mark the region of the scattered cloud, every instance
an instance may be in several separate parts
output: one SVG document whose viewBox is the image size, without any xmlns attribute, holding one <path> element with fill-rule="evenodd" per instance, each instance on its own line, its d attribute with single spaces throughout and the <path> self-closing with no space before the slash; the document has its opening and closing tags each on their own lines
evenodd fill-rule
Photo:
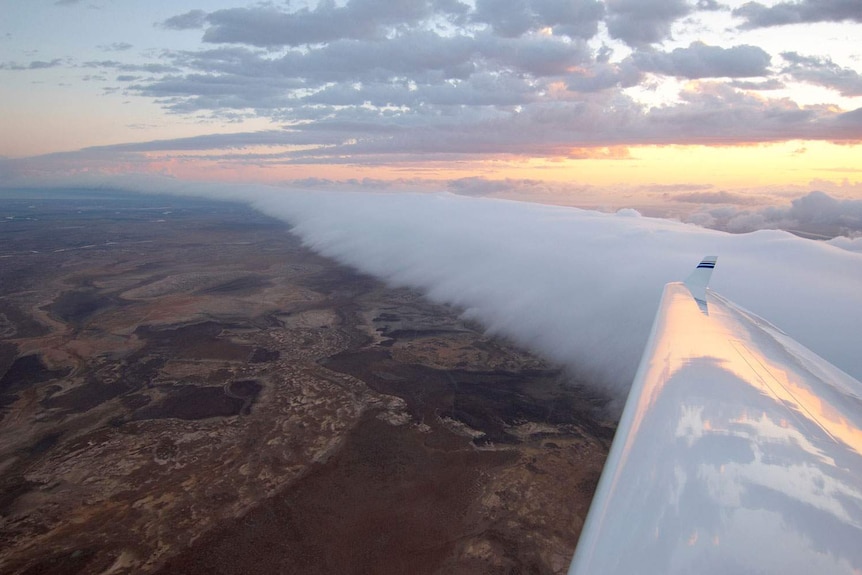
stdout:
<svg viewBox="0 0 862 575">
<path fill-rule="evenodd" d="M 476 10 L 472 17 L 474 21 L 490 24 L 495 33 L 505 37 L 518 37 L 528 32 L 550 27 L 555 34 L 578 38 L 588 39 L 596 35 L 599 23 L 604 15 L 604 5 L 596 0 L 477 0 Z"/>
<path fill-rule="evenodd" d="M 713 188 L 712 184 L 681 183 L 679 184 L 655 184 L 643 186 L 642 189 L 649 192 L 669 194 L 675 192 L 693 192 L 709 190 Z"/>
<path fill-rule="evenodd" d="M 37 60 L 32 61 L 27 64 L 22 64 L 15 62 L 8 62 L 0 64 L 0 70 L 22 71 L 27 70 L 35 70 L 59 67 L 64 64 L 63 60 L 58 58 L 49 61 Z"/>
<path fill-rule="evenodd" d="M 359 40 L 384 39 L 387 28 L 397 25 L 411 25 L 433 17 L 446 16 L 457 19 L 467 13 L 468 7 L 456 1 L 410 0 L 381 4 L 380 0 L 350 0 L 343 6 L 338 6 L 333 3 L 322 2 L 313 9 L 305 8 L 292 12 L 286 12 L 267 4 L 245 8 L 230 8 L 207 13 L 200 10 L 194 10 L 165 20 L 161 26 L 171 29 L 205 28 L 203 41 L 213 43 L 237 43 L 260 47 L 299 46 L 348 39 Z"/>
<path fill-rule="evenodd" d="M 735 80 L 729 83 L 731 87 L 742 90 L 766 91 L 775 90 L 780 90 L 786 88 L 786 84 L 776 78 L 770 78 L 770 79 L 759 81 Z"/>
<path fill-rule="evenodd" d="M 802 56 L 795 52 L 784 52 L 780 55 L 789 64 L 781 71 L 789 75 L 796 81 L 805 82 L 833 89 L 845 96 L 862 96 L 862 75 L 852 69 L 838 66 L 827 57 L 810 57 Z"/>
<path fill-rule="evenodd" d="M 635 53 L 634 60 L 639 70 L 692 79 L 724 77 L 738 78 L 766 76 L 771 59 L 768 53 L 756 46 L 743 45 L 726 48 L 708 45 L 701 42 L 693 42 L 689 47 L 675 49 L 669 53 L 646 51 Z"/>
<path fill-rule="evenodd" d="M 451 192 L 458 195 L 478 197 L 503 196 L 514 193 L 521 197 L 527 196 L 537 193 L 544 193 L 548 191 L 549 185 L 545 182 L 539 180 L 523 179 L 492 180 L 481 177 L 468 177 L 450 181 L 447 188 Z"/>
<path fill-rule="evenodd" d="M 697 9 L 703 11 L 717 11 L 726 9 L 726 6 L 722 5 L 716 0 L 697 0 L 696 5 Z"/>
<path fill-rule="evenodd" d="M 740 207 L 756 202 L 744 196 L 725 192 L 678 195 L 673 198 L 679 201 L 712 204 L 722 204 L 721 207 L 707 207 L 688 216 L 686 221 L 707 227 L 738 233 L 742 233 L 765 229 L 780 229 L 815 238 L 832 238 L 838 236 L 856 237 L 862 234 L 862 200 L 839 199 L 821 191 L 812 191 L 806 195 L 792 200 L 789 206 L 771 206 L 753 210 Z"/>
<path fill-rule="evenodd" d="M 91 69 L 85 79 L 111 78 L 116 84 L 104 91 L 149 99 L 171 114 L 226 123 L 256 118 L 286 128 L 272 132 L 139 143 L 139 147 L 178 150 L 214 142 L 214 157 L 237 159 L 221 151 L 256 145 L 289 147 L 259 153 L 255 161 L 284 164 L 356 161 L 368 165 L 430 158 L 475 159 L 489 156 L 561 158 L 597 157 L 591 150 L 623 150 L 626 146 L 676 144 L 724 145 L 804 139 L 859 142 L 862 112 L 828 104 L 803 105 L 776 91 L 804 82 L 832 89 L 847 97 L 862 95 L 860 73 L 826 59 L 787 51 L 779 56 L 753 44 L 711 45 L 698 40 L 684 45 L 670 33 L 696 25 L 710 12 L 731 10 L 717 0 L 411 0 L 389 4 L 376 0 L 347 0 L 306 5 L 267 2 L 237 8 L 189 10 L 158 22 L 162 29 L 192 31 L 203 41 L 201 49 L 137 53 L 127 41 L 98 45 L 113 57 L 87 61 L 40 60 L 0 63 L 0 70 L 19 71 L 67 65 Z M 840 2 L 781 2 L 794 11 L 817 5 L 837 18 L 841 13 Z M 762 5 L 750 2 L 736 12 L 753 15 Z M 133 153 L 121 145 L 116 152 Z"/>
<path fill-rule="evenodd" d="M 679 194 L 672 196 L 672 200 L 683 202 L 709 204 L 728 204 L 741 205 L 758 203 L 758 200 L 749 196 L 744 194 L 725 191 L 694 191 L 692 192 Z"/>
<path fill-rule="evenodd" d="M 862 253 L 862 236 L 851 238 L 840 236 L 832 239 L 828 241 L 829 244 L 850 251 Z"/>
<path fill-rule="evenodd" d="M 159 24 L 160 26 L 167 29 L 178 30 L 198 29 L 204 27 L 207 21 L 207 12 L 200 9 L 196 9 L 169 18 Z"/>
<path fill-rule="evenodd" d="M 119 52 L 126 51 L 132 48 L 133 46 L 132 44 L 125 42 L 112 42 L 114 43 L 103 45 L 99 45 L 98 48 L 104 51 L 113 52 Z"/>
<path fill-rule="evenodd" d="M 567 88 L 574 92 L 588 93 L 615 88 L 628 88 L 636 85 L 643 79 L 643 73 L 629 58 L 618 64 L 598 62 L 594 65 L 582 67 L 568 75 L 565 80 Z"/>
<path fill-rule="evenodd" d="M 744 19 L 743 28 L 758 28 L 797 24 L 824 22 L 836 22 L 849 21 L 862 22 L 862 12 L 858 3 L 854 0 L 798 0 L 781 2 L 768 6 L 759 2 L 748 2 L 733 10 L 733 14 Z"/>
<path fill-rule="evenodd" d="M 174 66 L 155 62 L 135 64 L 122 62 L 117 60 L 93 60 L 81 63 L 80 66 L 86 68 L 101 68 L 124 71 L 144 72 L 154 74 L 162 74 L 181 71 L 180 69 Z"/>
<path fill-rule="evenodd" d="M 659 42 L 668 37 L 673 22 L 691 13 L 694 8 L 684 0 L 606 0 L 608 15 L 606 22 L 608 30 L 611 36 L 622 40 L 632 46 L 643 46 Z"/>
</svg>

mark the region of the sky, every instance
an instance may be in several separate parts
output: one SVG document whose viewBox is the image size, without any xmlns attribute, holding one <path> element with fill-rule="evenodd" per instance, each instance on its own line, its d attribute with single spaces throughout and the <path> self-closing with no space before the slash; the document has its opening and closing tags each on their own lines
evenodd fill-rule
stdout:
<svg viewBox="0 0 862 575">
<path fill-rule="evenodd" d="M 607 209 L 626 208 L 717 222 L 716 205 L 754 210 L 784 205 L 816 190 L 838 201 L 862 201 L 862 6 L 859 0 L 398 0 L 337 0 L 246 3 L 239 1 L 0 0 L 0 182 L 7 187 L 79 175 L 145 173 L 191 180 L 254 182 L 296 186 L 430 189 Z"/>
</svg>

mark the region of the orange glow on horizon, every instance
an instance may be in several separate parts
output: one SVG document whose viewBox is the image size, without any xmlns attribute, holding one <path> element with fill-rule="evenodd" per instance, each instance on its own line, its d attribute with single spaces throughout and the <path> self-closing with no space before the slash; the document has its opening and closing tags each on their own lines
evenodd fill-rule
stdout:
<svg viewBox="0 0 862 575">
<path fill-rule="evenodd" d="M 367 178 L 385 180 L 419 179 L 444 181 L 470 177 L 542 181 L 619 188 L 654 184 L 705 186 L 734 189 L 808 185 L 813 181 L 823 180 L 837 185 L 862 182 L 862 168 L 858 167 L 862 152 L 862 144 L 837 144 L 815 141 L 794 141 L 785 143 L 724 146 L 695 146 L 685 145 L 575 148 L 568 150 L 568 157 L 544 158 L 517 157 L 509 155 L 455 158 L 448 160 L 395 159 L 389 164 L 364 163 L 360 156 L 353 162 L 342 159 L 337 163 L 283 163 L 278 160 L 253 158 L 245 162 L 240 153 L 230 160 L 209 160 L 206 153 L 184 154 L 182 158 L 170 152 L 149 153 L 153 167 L 182 178 L 199 179 L 223 178 L 229 181 L 283 182 L 294 179 L 315 178 L 341 181 Z"/>
</svg>

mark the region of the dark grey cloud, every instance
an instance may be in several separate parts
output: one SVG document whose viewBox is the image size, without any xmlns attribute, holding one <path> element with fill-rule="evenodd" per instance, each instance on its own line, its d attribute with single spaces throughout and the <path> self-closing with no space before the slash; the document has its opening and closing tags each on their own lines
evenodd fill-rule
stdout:
<svg viewBox="0 0 862 575">
<path fill-rule="evenodd" d="M 627 88 L 638 84 L 644 75 L 634 64 L 630 58 L 618 64 L 604 63 L 598 62 L 590 66 L 584 66 L 566 76 L 566 84 L 569 89 L 576 92 L 594 92 L 614 88 Z"/>
<path fill-rule="evenodd" d="M 582 158 L 582 149 L 643 144 L 692 144 L 715 145 L 743 142 L 767 142 L 791 139 L 858 138 L 862 114 L 840 115 L 825 107 L 803 108 L 786 101 L 765 101 L 718 84 L 703 86 L 703 90 L 685 94 L 684 101 L 675 106 L 647 109 L 617 93 L 610 108 L 605 97 L 586 95 L 579 101 L 532 101 L 521 106 L 470 106 L 416 105 L 383 109 L 372 106 L 319 103 L 285 110 L 285 118 L 293 122 L 290 129 L 258 133 L 228 134 L 100 148 L 92 151 L 103 154 L 154 151 L 236 149 L 253 146 L 305 146 L 254 160 L 277 163 L 320 163 L 393 164 L 418 158 L 448 160 L 474 158 L 486 154 Z M 200 96 L 215 101 L 231 97 L 218 94 L 219 87 L 213 95 Z M 335 102 L 351 97 L 332 93 Z"/>
<path fill-rule="evenodd" d="M 154 62 L 142 64 L 132 64 L 123 62 L 116 60 L 96 60 L 84 62 L 79 65 L 86 68 L 101 68 L 129 72 L 142 72 L 154 74 L 160 74 L 176 72 L 180 71 L 177 67 L 170 65 Z"/>
<path fill-rule="evenodd" d="M 769 54 L 759 47 L 748 45 L 741 45 L 728 48 L 707 45 L 701 42 L 693 42 L 689 47 L 676 49 L 668 53 L 653 51 L 636 52 L 632 57 L 639 70 L 692 79 L 723 77 L 733 78 L 766 76 L 769 72 L 768 68 L 771 60 Z"/>
<path fill-rule="evenodd" d="M 589 62 L 592 57 L 584 40 L 564 41 L 557 37 L 530 36 L 514 39 L 501 39 L 481 34 L 476 40 L 475 46 L 478 55 L 486 61 L 505 69 L 511 69 L 537 77 L 566 74 L 570 68 Z"/>
<path fill-rule="evenodd" d="M 81 150 L 86 153 L 115 152 L 148 152 L 178 150 L 190 151 L 220 149 L 236 149 L 248 146 L 274 146 L 298 143 L 310 143 L 313 137 L 307 136 L 304 142 L 299 142 L 294 133 L 287 130 L 266 130 L 252 132 L 230 133 L 220 133 L 182 138 L 92 147 Z"/>
<path fill-rule="evenodd" d="M 769 7 L 759 2 L 749 2 L 734 10 L 733 14 L 744 19 L 742 28 L 748 29 L 806 23 L 851 21 L 862 22 L 862 6 L 858 0 L 800 0 L 780 2 Z"/>
<path fill-rule="evenodd" d="M 650 125 L 656 128 L 661 127 L 653 137 L 659 138 L 664 134 L 667 138 L 666 143 L 680 142 L 706 144 L 783 141 L 789 139 L 824 139 L 835 133 L 834 123 L 839 117 L 834 111 L 823 107 L 803 107 L 789 100 L 764 100 L 760 97 L 740 92 L 723 83 L 702 83 L 697 91 L 682 92 L 679 105 L 651 109 L 649 116 Z"/>
<path fill-rule="evenodd" d="M 802 225 L 827 226 L 835 226 L 840 229 L 857 232 L 862 231 L 862 200 L 843 200 L 834 198 L 823 192 L 815 191 L 792 201 L 791 207 L 788 211 L 788 216 Z"/>
<path fill-rule="evenodd" d="M 693 7 L 684 0 L 606 0 L 608 15 L 606 20 L 609 33 L 612 37 L 620 39 L 633 46 L 642 46 L 659 42 L 668 36 L 673 22 L 693 12 Z"/>
<path fill-rule="evenodd" d="M 832 139 L 837 140 L 845 140 L 859 142 L 862 131 L 862 107 L 850 111 L 844 112 L 834 116 L 832 123 Z"/>
<path fill-rule="evenodd" d="M 167 108 L 175 112 L 184 113 L 195 113 L 201 111 L 228 112 L 232 110 L 257 109 L 264 115 L 269 111 L 280 108 L 287 108 L 300 103 L 291 98 L 291 92 L 304 86 L 300 80 L 251 77 L 232 75 L 189 74 L 181 76 L 166 76 L 154 82 L 128 85 L 128 89 L 141 95 L 155 97 Z"/>
<path fill-rule="evenodd" d="M 728 204 L 743 205 L 757 203 L 758 200 L 744 194 L 725 191 L 698 191 L 673 195 L 672 199 L 676 201 L 691 203 L 712 204 Z"/>
<path fill-rule="evenodd" d="M 514 193 L 521 196 L 544 192 L 549 189 L 548 183 L 540 180 L 526 179 L 511 179 L 495 180 L 482 177 L 467 177 L 449 181 L 447 185 L 447 190 L 458 195 L 480 197 L 499 196 Z"/>
<path fill-rule="evenodd" d="M 125 42 L 115 42 L 110 44 L 104 45 L 99 45 L 98 48 L 104 51 L 115 52 L 127 51 L 133 47 L 133 45 L 129 43 Z"/>
<path fill-rule="evenodd" d="M 59 67 L 64 64 L 63 60 L 58 58 L 49 61 L 39 60 L 35 60 L 25 64 L 14 62 L 8 62 L 0 64 L 0 70 L 20 71 L 29 70 L 35 70 Z"/>
<path fill-rule="evenodd" d="M 802 56 L 795 52 L 785 52 L 780 55 L 789 63 L 782 71 L 790 76 L 795 80 L 834 89 L 844 96 L 862 96 L 862 75 L 850 68 L 844 68 L 834 63 L 827 57 L 808 57 Z"/>
<path fill-rule="evenodd" d="M 640 189 L 650 192 L 658 192 L 662 193 L 666 196 L 670 196 L 670 193 L 677 192 L 689 192 L 709 190 L 713 188 L 713 184 L 678 183 L 680 184 L 653 184 L 644 186 Z"/>
<path fill-rule="evenodd" d="M 489 74 L 484 72 L 475 74 L 469 81 L 453 81 L 430 85 L 402 85 L 383 83 L 352 85 L 341 83 L 331 85 L 322 90 L 303 99 L 306 103 L 342 106 L 368 104 L 380 107 L 389 106 L 418 106 L 429 105 L 437 107 L 454 106 L 516 106 L 534 101 L 536 97 L 531 83 L 518 74 Z"/>
<path fill-rule="evenodd" d="M 481 22 L 489 23 L 497 34 L 507 37 L 518 37 L 537 26 L 537 18 L 530 5 L 529 0 L 477 0 L 475 19 Z"/>
<path fill-rule="evenodd" d="M 707 208 L 689 216 L 690 221 L 716 229 L 720 229 L 736 233 L 744 233 L 762 229 L 781 229 L 812 237 L 823 238 L 858 235 L 862 230 L 862 200 L 839 199 L 821 191 L 813 191 L 803 196 L 792 200 L 789 206 L 770 206 L 756 210 L 739 208 L 746 203 L 747 197 L 735 198 L 735 194 L 729 194 L 724 198 L 728 200 L 714 203 L 728 204 L 717 208 Z M 679 195 L 675 199 L 682 199 Z"/>
<path fill-rule="evenodd" d="M 518 37 L 529 31 L 547 27 L 552 28 L 555 33 L 577 38 L 589 39 L 597 33 L 598 25 L 604 14 L 604 5 L 596 0 L 477 0 L 473 21 L 491 24 L 495 33 L 505 37 Z"/>
<path fill-rule="evenodd" d="M 735 88 L 743 90 L 755 90 L 759 91 L 776 90 L 784 89 L 787 86 L 781 81 L 776 78 L 770 78 L 765 80 L 759 81 L 735 80 L 729 83 L 729 85 Z"/>
<path fill-rule="evenodd" d="M 386 32 L 397 26 L 410 25 L 434 17 L 446 17 L 457 20 L 469 10 L 467 6 L 453 0 L 444 1 L 426 0 L 401 0 L 397 3 L 383 0 L 350 0 L 343 6 L 338 6 L 331 2 L 322 2 L 313 9 L 305 8 L 289 13 L 268 4 L 245 8 L 230 8 L 207 13 L 200 10 L 194 10 L 165 20 L 161 26 L 171 29 L 205 28 L 203 41 L 213 43 L 235 43 L 262 47 L 299 46 L 333 41 L 341 39 L 383 39 Z"/>
<path fill-rule="evenodd" d="M 592 57 L 585 41 L 535 35 L 518 38 L 503 38 L 490 33 L 444 36 L 422 29 L 399 34 L 382 43 L 345 39 L 302 50 L 289 48 L 282 56 L 274 57 L 262 50 L 239 46 L 224 46 L 204 51 L 170 54 L 173 70 L 192 70 L 183 74 L 172 74 L 137 82 L 127 88 L 142 95 L 160 99 L 167 108 L 184 113 L 196 110 L 254 109 L 265 115 L 319 116 L 317 108 L 297 109 L 307 105 L 358 106 L 370 103 L 376 106 L 414 106 L 422 113 L 440 113 L 428 106 L 508 106 L 522 104 L 536 99 L 543 78 L 564 75 L 571 68 L 587 64 Z M 113 62 L 100 62 L 101 66 L 112 66 Z"/>
<path fill-rule="evenodd" d="M 197 29 L 201 28 L 206 24 L 208 15 L 204 10 L 196 9 L 169 18 L 160 24 L 163 28 L 177 30 Z"/>
<path fill-rule="evenodd" d="M 109 58 L 75 65 L 91 69 L 90 79 L 113 78 L 121 85 L 111 89 L 152 99 L 172 113 L 230 122 L 258 116 L 291 127 L 284 131 L 144 143 L 135 148 L 89 150 L 95 154 L 137 154 L 148 148 L 176 156 L 194 150 L 211 150 L 213 160 L 238 161 L 239 155 L 260 163 L 393 162 L 431 158 L 459 159 L 485 154 L 581 158 L 591 149 L 642 144 L 726 144 L 781 141 L 796 138 L 859 140 L 860 116 L 825 106 L 798 106 L 791 100 L 767 100 L 754 92 L 780 87 L 780 80 L 814 81 L 854 91 L 853 77 L 829 62 L 787 53 L 782 75 L 771 68 L 770 55 L 757 46 L 744 45 L 723 48 L 698 42 L 665 53 L 653 44 L 667 38 L 674 23 L 700 10 L 728 9 L 713 0 L 481 0 L 469 5 L 456 0 L 346 0 L 297 9 L 284 3 L 263 3 L 243 8 L 186 12 L 160 23 L 164 28 L 198 31 L 208 43 L 205 50 L 163 51 L 147 63 Z M 648 72 L 692 80 L 720 79 L 689 82 L 676 101 L 650 108 L 622 90 L 643 83 Z M 612 35 L 634 46 L 633 54 L 619 62 L 609 46 L 591 47 L 603 19 Z M 276 147 L 249 156 L 250 146 Z"/>
</svg>

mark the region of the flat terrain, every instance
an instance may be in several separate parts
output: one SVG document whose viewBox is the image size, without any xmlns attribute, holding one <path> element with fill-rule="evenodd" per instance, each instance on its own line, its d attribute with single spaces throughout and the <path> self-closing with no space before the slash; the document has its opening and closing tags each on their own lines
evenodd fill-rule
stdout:
<svg viewBox="0 0 862 575">
<path fill-rule="evenodd" d="M 612 428 L 597 417 L 601 403 L 557 368 L 461 319 L 456 309 L 432 304 L 411 290 L 395 289 L 309 252 L 282 223 L 240 206 L 193 199 L 77 192 L 59 197 L 32 195 L 0 198 L 0 573 L 563 573 L 567 567 L 610 442 Z"/>
</svg>

